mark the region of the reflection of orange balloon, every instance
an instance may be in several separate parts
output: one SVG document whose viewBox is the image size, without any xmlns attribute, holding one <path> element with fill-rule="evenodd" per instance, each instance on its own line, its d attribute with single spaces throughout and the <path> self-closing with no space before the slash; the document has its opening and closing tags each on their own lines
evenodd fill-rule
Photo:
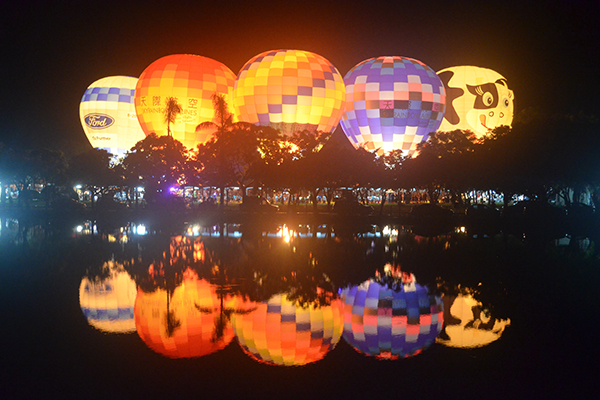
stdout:
<svg viewBox="0 0 600 400">
<path fill-rule="evenodd" d="M 223 94 L 230 105 L 235 78 L 235 74 L 225 65 L 212 59 L 200 56 L 178 54 L 163 57 L 153 62 L 142 72 L 135 90 L 135 107 L 140 124 L 146 135 L 153 133 L 160 135 L 167 135 L 167 125 L 164 112 L 166 99 L 173 96 L 182 107 L 182 111 L 170 127 L 173 137 L 183 143 L 187 148 L 192 149 L 210 139 L 214 130 L 204 130 L 196 131 L 197 126 L 203 122 L 214 120 L 214 110 L 212 95 L 216 93 Z"/>
<path fill-rule="evenodd" d="M 288 299 L 286 295 L 280 294 L 274 296 L 267 302 L 260 303 L 252 313 L 233 315 L 232 320 L 235 334 L 242 348 L 249 356 L 258 361 L 273 365 L 280 365 L 289 366 L 302 365 L 320 360 L 331 350 L 335 347 L 340 340 L 343 328 L 343 310 L 341 300 L 337 299 L 332 301 L 331 305 L 315 308 L 310 304 L 306 309 L 296 305 Z"/>
<path fill-rule="evenodd" d="M 226 323 L 221 337 L 215 337 L 215 330 L 219 315 L 221 303 L 216 293 L 215 286 L 211 285 L 205 280 L 185 279 L 181 285 L 177 287 L 169 301 L 165 290 L 159 289 L 154 292 L 148 293 L 138 290 L 135 306 L 135 322 L 138 334 L 151 350 L 172 358 L 197 357 L 207 355 L 222 349 L 233 339 L 233 332 L 230 322 Z M 234 301 L 229 297 L 225 300 L 225 306 Z"/>
</svg>

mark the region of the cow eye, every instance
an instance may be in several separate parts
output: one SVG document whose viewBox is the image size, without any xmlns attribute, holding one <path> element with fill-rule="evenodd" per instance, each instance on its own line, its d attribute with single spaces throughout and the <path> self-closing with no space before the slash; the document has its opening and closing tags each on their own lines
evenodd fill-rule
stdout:
<svg viewBox="0 0 600 400">
<path fill-rule="evenodd" d="M 493 102 L 493 95 L 489 92 L 487 92 L 483 94 L 483 102 L 485 106 L 491 106 Z"/>
<path fill-rule="evenodd" d="M 508 98 L 504 98 L 503 101 L 504 106 L 507 108 L 508 108 L 510 103 L 509 104 L 509 100 Z"/>
</svg>

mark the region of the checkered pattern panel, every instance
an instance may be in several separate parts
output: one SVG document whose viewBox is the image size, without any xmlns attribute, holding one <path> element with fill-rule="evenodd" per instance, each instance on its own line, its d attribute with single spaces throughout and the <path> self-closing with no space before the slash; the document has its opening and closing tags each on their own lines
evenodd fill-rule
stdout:
<svg viewBox="0 0 600 400">
<path fill-rule="evenodd" d="M 378 150 L 382 153 L 400 149 L 409 154 L 415 153 L 417 144 L 427 139 L 429 133 L 437 130 L 443 119 L 445 108 L 445 91 L 443 83 L 432 69 L 420 61 L 404 57 L 378 57 L 361 62 L 348 72 L 344 78 L 346 89 L 345 111 L 341 120 L 342 129 L 355 147 L 362 146 L 370 150 Z"/>
<path fill-rule="evenodd" d="M 315 309 L 312 305 L 306 308 L 299 307 L 293 303 L 284 295 L 279 294 L 274 296 L 267 302 L 260 303 L 256 309 L 251 313 L 232 316 L 232 323 L 235 334 L 241 347 L 249 356 L 257 361 L 271 365 L 290 366 L 304 365 L 322 359 L 328 352 L 334 348 L 341 338 L 343 324 L 342 309 L 342 302 L 338 299 L 333 301 L 331 305 Z"/>
<path fill-rule="evenodd" d="M 167 97 L 175 97 L 182 107 L 182 111 L 171 126 L 171 130 L 174 138 L 182 142 L 189 150 L 208 140 L 214 131 L 195 130 L 201 122 L 214 121 L 214 109 L 211 96 L 215 93 L 223 94 L 232 111 L 232 96 L 235 74 L 225 65 L 212 59 L 200 56 L 179 54 L 167 56 L 157 60 L 148 66 L 142 73 L 136 88 L 135 105 L 140 123 L 146 135 L 154 132 L 159 135 L 167 135 L 167 126 L 164 116 L 164 109 Z"/>
<path fill-rule="evenodd" d="M 216 288 L 204 280 L 185 279 L 181 286 L 176 288 L 170 300 L 166 291 L 160 289 L 150 293 L 139 290 L 136 300 L 134 314 L 137 333 L 150 349 L 158 353 L 171 358 L 182 358 L 199 357 L 213 353 L 224 348 L 233 339 L 233 331 L 230 323 L 226 324 L 222 337 L 215 337 L 217 318 L 220 314 L 220 302 L 216 292 Z M 171 330 L 167 329 L 167 309 L 170 313 Z M 169 301 L 169 308 L 167 308 L 167 301 Z"/>
<path fill-rule="evenodd" d="M 134 99 L 135 89 L 138 79 L 133 77 L 121 76 L 111 76 L 99 80 L 91 84 L 85 92 L 80 103 L 80 118 L 85 134 L 93 147 L 104 149 L 111 153 L 120 157 L 140 140 L 144 139 L 145 135 L 138 121 L 135 110 Z"/>
<path fill-rule="evenodd" d="M 101 282 L 92 281 L 87 278 L 83 278 L 80 287 L 79 294 L 80 306 L 89 324 L 99 330 L 110 333 L 123 333 L 135 331 L 134 314 L 134 304 L 137 292 L 135 283 L 126 272 L 122 272 L 114 275 Z"/>
<path fill-rule="evenodd" d="M 407 357 L 418 354 L 434 343 L 442 328 L 443 322 L 443 310 L 441 298 L 434 296 L 424 287 L 415 283 L 412 290 L 395 291 L 387 288 L 374 281 L 369 280 L 358 286 L 349 287 L 341 291 L 341 297 L 344 302 L 344 323 L 343 338 L 358 351 L 366 355 L 384 359 L 394 359 Z"/>
<path fill-rule="evenodd" d="M 330 132 L 334 130 L 342 116 L 345 97 L 345 87 L 342 77 L 334 66 L 324 58 L 311 52 L 295 50 L 276 50 L 262 53 L 249 60 L 242 68 L 235 81 L 234 96 L 235 113 L 240 120 L 259 125 L 269 125 L 287 134 L 306 129 Z"/>
</svg>

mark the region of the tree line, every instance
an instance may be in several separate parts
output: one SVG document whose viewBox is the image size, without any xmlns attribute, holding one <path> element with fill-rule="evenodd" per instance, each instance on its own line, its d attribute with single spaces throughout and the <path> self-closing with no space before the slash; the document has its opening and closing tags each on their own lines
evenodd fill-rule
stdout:
<svg viewBox="0 0 600 400">
<path fill-rule="evenodd" d="M 36 183 L 57 188 L 70 188 L 79 183 L 94 194 L 91 198 L 106 196 L 117 188 L 135 197 L 137 187 L 144 186 L 146 203 L 159 203 L 169 195 L 169 188 L 176 186 L 219 187 L 222 204 L 226 187 L 238 187 L 244 197 L 248 187 L 258 188 L 267 195 L 271 191 L 288 191 L 292 202 L 302 192 L 307 193 L 315 206 L 318 195 L 330 202 L 334 191 L 341 188 L 364 192 L 369 189 L 384 189 L 397 193 L 420 189 L 432 203 L 443 200 L 460 206 L 467 198 L 464 194 L 475 191 L 502 194 L 506 204 L 517 194 L 540 200 L 559 197 L 566 205 L 580 201 L 582 193 L 588 193 L 595 204 L 600 194 L 600 126 L 597 120 L 588 117 L 558 116 L 543 116 L 539 113 L 523 113 L 511 128 L 505 126 L 497 128 L 480 139 L 469 131 L 434 132 L 419 146 L 416 154 L 408 158 L 399 151 L 380 155 L 332 138 L 332 133 L 301 131 L 287 137 L 271 127 L 235 122 L 222 97 L 214 96 L 215 122 L 202 123 L 198 129 L 212 128 L 216 131 L 209 141 L 189 150 L 171 136 L 149 135 L 129 150 L 123 158 L 115 162 L 105 150 L 93 149 L 68 157 L 60 151 L 44 149 L 21 151 L 0 146 L 0 181 L 2 185 L 13 184 L 24 191 Z M 173 122 L 176 105 L 164 116 L 168 125 Z M 398 195 L 393 200 L 410 201 Z"/>
</svg>

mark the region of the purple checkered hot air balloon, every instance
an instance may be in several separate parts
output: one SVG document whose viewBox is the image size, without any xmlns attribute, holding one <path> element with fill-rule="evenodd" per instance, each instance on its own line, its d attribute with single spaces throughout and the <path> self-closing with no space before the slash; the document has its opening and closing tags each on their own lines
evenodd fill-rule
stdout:
<svg viewBox="0 0 600 400">
<path fill-rule="evenodd" d="M 341 291 L 341 297 L 344 302 L 344 325 L 343 338 L 358 351 L 366 355 L 384 359 L 395 359 L 408 357 L 418 354 L 435 342 L 443 324 L 443 308 L 441 298 L 431 294 L 427 288 L 412 281 L 400 284 L 393 289 L 384 284 L 379 283 L 372 279 L 359 285 L 346 288 Z"/>
<path fill-rule="evenodd" d="M 430 133 L 438 129 L 444 117 L 446 93 L 443 83 L 432 69 L 420 61 L 410 58 L 395 56 L 383 56 L 363 61 L 350 70 L 344 78 L 346 89 L 345 112 L 340 122 L 343 130 L 350 141 L 356 147 L 363 147 L 381 154 L 394 150 L 402 150 L 404 154 L 413 154 L 420 142 L 425 141 Z"/>
</svg>

